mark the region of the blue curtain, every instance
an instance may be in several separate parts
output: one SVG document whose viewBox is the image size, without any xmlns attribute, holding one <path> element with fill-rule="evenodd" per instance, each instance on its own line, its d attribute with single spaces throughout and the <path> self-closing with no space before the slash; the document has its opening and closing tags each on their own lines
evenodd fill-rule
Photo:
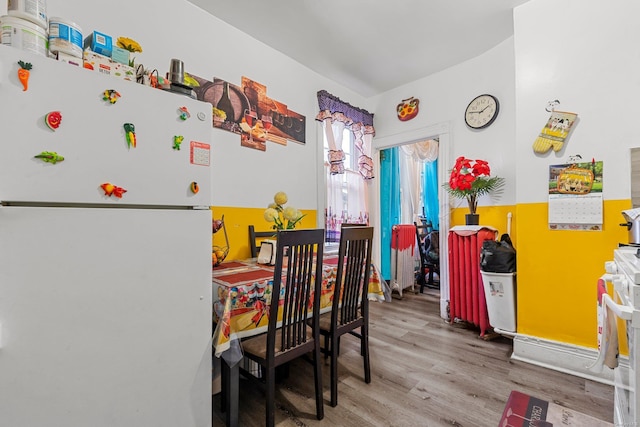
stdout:
<svg viewBox="0 0 640 427">
<path fill-rule="evenodd" d="M 398 146 L 393 148 L 382 150 L 380 154 L 380 189 L 381 245 L 381 274 L 385 280 L 391 280 L 391 243 L 392 229 L 393 225 L 400 223 L 400 182 L 398 152 Z"/>
<path fill-rule="evenodd" d="M 424 214 L 427 220 L 432 223 L 434 230 L 439 230 L 439 213 L 438 190 L 437 160 L 429 163 L 425 163 L 423 173 L 424 180 L 422 185 L 423 191 L 422 197 L 424 204 L 425 210 Z"/>
</svg>

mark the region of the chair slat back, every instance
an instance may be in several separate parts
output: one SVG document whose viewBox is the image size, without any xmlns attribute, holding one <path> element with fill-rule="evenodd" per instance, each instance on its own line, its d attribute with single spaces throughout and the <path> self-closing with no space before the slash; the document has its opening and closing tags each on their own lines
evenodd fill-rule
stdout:
<svg viewBox="0 0 640 427">
<path fill-rule="evenodd" d="M 260 250 L 260 241 L 266 238 L 274 238 L 276 233 L 273 231 L 256 231 L 254 225 L 249 225 L 248 228 L 249 238 L 249 242 L 251 257 L 255 259 L 258 255 Z"/>
<path fill-rule="evenodd" d="M 291 350 L 306 343 L 308 339 L 308 324 L 307 319 L 313 316 L 311 329 L 314 333 L 314 337 L 318 340 L 320 300 L 321 293 L 319 281 L 316 292 L 315 279 L 321 280 L 323 261 L 324 229 L 314 229 L 312 230 L 295 230 L 279 231 L 277 237 L 277 251 L 272 290 L 267 345 L 267 357 L 272 357 L 276 351 L 283 352 Z M 278 315 L 278 298 L 284 286 L 284 297 L 281 302 L 282 316 L 279 335 L 280 339 L 276 342 Z"/>
<path fill-rule="evenodd" d="M 439 251 L 438 247 L 439 241 L 439 231 L 434 231 L 430 225 L 418 225 L 415 221 L 416 233 L 419 253 L 422 265 L 425 266 L 433 265 L 436 261 L 428 253 L 429 248 L 431 247 L 438 252 L 438 258 L 439 256 Z"/>
<path fill-rule="evenodd" d="M 338 266 L 335 285 L 332 313 L 332 325 L 342 326 L 360 319 L 368 317 L 368 294 L 369 272 L 371 261 L 373 234 L 373 227 L 349 227 L 342 229 L 338 258 Z"/>
</svg>

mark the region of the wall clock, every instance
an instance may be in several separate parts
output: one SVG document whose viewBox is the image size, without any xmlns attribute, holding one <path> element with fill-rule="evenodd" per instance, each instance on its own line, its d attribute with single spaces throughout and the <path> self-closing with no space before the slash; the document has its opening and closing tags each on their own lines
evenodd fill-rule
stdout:
<svg viewBox="0 0 640 427">
<path fill-rule="evenodd" d="M 488 94 L 482 94 L 473 99 L 466 108 L 465 113 L 465 122 L 471 129 L 480 129 L 485 128 L 492 124 L 497 117 L 499 110 L 499 103 L 497 98 Z"/>
</svg>

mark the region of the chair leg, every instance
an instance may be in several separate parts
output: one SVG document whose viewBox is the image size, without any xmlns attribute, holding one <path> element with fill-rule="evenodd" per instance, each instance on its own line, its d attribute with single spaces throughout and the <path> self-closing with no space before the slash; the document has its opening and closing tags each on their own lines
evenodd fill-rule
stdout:
<svg viewBox="0 0 640 427">
<path fill-rule="evenodd" d="M 330 405 L 333 407 L 337 406 L 337 394 L 338 372 L 337 360 L 338 356 L 338 346 L 339 338 L 332 335 L 331 346 L 331 357 L 330 364 L 331 372 L 330 376 L 331 390 L 331 396 Z"/>
<path fill-rule="evenodd" d="M 316 413 L 318 421 L 324 419 L 324 407 L 322 381 L 321 357 L 320 344 L 318 341 L 315 346 L 314 357 L 314 378 L 315 382 L 316 404 Z"/>
<path fill-rule="evenodd" d="M 425 274 L 424 271 L 424 267 L 421 267 L 420 276 L 420 281 L 419 279 L 420 285 L 420 293 L 423 293 L 426 282 Z"/>
<path fill-rule="evenodd" d="M 225 361 L 221 361 L 221 391 L 220 408 L 222 412 L 226 412 L 227 398 L 227 392 L 229 385 L 229 378 L 230 374 L 229 372 L 229 368 Z"/>
<path fill-rule="evenodd" d="M 364 369 L 365 383 L 369 384 L 371 382 L 370 363 L 369 354 L 368 331 L 368 326 L 365 322 L 361 329 L 362 338 L 361 339 L 363 353 L 364 365 Z"/>
<path fill-rule="evenodd" d="M 266 375 L 266 404 L 266 427 L 273 427 L 275 424 L 275 367 L 269 367 L 265 369 Z"/>
<path fill-rule="evenodd" d="M 225 412 L 226 425 L 229 427 L 234 427 L 238 426 L 238 422 L 239 378 L 239 364 L 237 363 L 232 367 L 228 365 L 227 360 L 221 359 L 222 371 L 222 391 L 221 400 L 222 412 Z"/>
</svg>

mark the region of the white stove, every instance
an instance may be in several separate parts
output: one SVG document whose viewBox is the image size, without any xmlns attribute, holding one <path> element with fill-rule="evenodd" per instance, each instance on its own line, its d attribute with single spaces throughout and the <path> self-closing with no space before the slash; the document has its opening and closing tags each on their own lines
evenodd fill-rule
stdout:
<svg viewBox="0 0 640 427">
<path fill-rule="evenodd" d="M 614 388 L 615 401 L 614 422 L 616 426 L 640 426 L 640 393 L 638 393 L 638 384 L 640 384 L 640 367 L 638 359 L 638 353 L 640 349 L 640 248 L 633 246 L 622 246 L 614 251 L 614 262 L 605 264 L 608 273 L 612 274 L 610 278 L 613 284 L 615 303 L 610 299 L 607 303 L 613 311 L 623 321 L 618 321 L 618 336 L 620 340 L 626 339 L 627 346 L 629 351 L 628 363 L 621 363 L 614 371 Z"/>
</svg>

